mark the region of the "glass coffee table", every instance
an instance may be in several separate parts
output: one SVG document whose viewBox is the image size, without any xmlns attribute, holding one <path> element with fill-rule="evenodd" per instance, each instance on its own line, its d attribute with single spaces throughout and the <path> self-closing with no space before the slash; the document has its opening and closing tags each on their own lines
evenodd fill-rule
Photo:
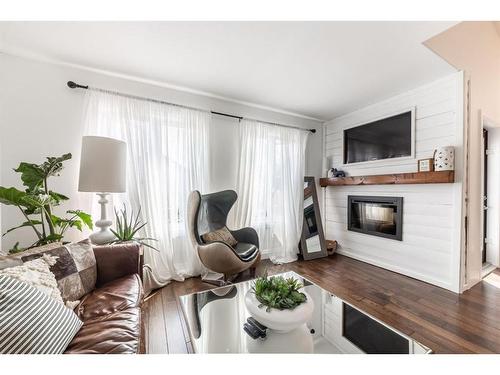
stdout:
<svg viewBox="0 0 500 375">
<path fill-rule="evenodd" d="M 356 353 L 403 354 L 422 354 L 431 353 L 430 349 L 419 343 L 379 320 L 374 318 L 294 272 L 288 272 L 273 276 L 293 277 L 304 285 L 304 290 L 314 303 L 312 318 L 300 327 L 285 333 L 267 329 L 265 338 L 253 338 L 242 328 L 250 316 L 245 304 L 245 295 L 252 290 L 253 280 L 179 297 L 191 338 L 194 353 L 293 353 L 352 354 Z"/>
</svg>

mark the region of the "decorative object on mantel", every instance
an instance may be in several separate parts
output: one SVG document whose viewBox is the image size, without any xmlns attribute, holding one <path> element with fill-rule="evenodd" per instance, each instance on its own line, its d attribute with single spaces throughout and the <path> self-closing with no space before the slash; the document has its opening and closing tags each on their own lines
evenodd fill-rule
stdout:
<svg viewBox="0 0 500 375">
<path fill-rule="evenodd" d="M 434 171 L 454 171 L 454 146 L 447 146 L 445 147 L 441 147 L 437 148 L 434 152 Z"/>
<path fill-rule="evenodd" d="M 336 167 L 332 156 L 330 156 L 324 158 L 324 164 L 327 165 L 327 172 L 326 177 L 345 177 L 345 172 L 337 169 Z"/>
<path fill-rule="evenodd" d="M 428 159 L 424 159 L 418 160 L 418 172 L 429 172 L 434 171 L 434 158 L 426 158 Z"/>
<path fill-rule="evenodd" d="M 381 175 L 359 176 L 352 176 L 340 178 L 320 178 L 320 187 L 334 186 L 355 185 L 376 185 L 399 184 L 422 184 L 445 183 L 454 183 L 454 171 L 435 171 L 433 172 L 423 172 L 405 173 Z"/>
<path fill-rule="evenodd" d="M 10 249 L 9 253 L 17 253 L 31 248 L 62 241 L 66 232 L 69 228 L 75 228 L 81 231 L 85 225 L 91 230 L 93 226 L 91 216 L 81 210 L 67 210 L 68 217 L 60 217 L 56 215 L 54 208 L 69 200 L 68 196 L 50 190 L 48 183 L 50 177 L 59 176 L 63 168 L 63 162 L 71 159 L 72 155 L 68 153 L 58 157 L 47 157 L 45 162 L 38 164 L 23 162 L 14 171 L 21 174 L 20 178 L 26 188 L 23 192 L 13 187 L 7 188 L 0 186 L 0 204 L 15 206 L 21 211 L 25 221 L 21 224 L 6 231 L 2 236 L 19 228 L 28 227 L 32 228 L 35 233 L 37 240 L 26 248 L 20 247 L 18 242 Z"/>
<path fill-rule="evenodd" d="M 331 171 L 332 177 L 336 178 L 340 177 L 344 177 L 346 176 L 344 171 L 338 170 L 336 168 L 332 168 Z"/>
<path fill-rule="evenodd" d="M 101 206 L 101 218 L 94 224 L 101 229 L 89 236 L 90 240 L 95 244 L 104 244 L 108 243 L 116 238 L 110 229 L 112 221 L 107 219 L 107 196 L 111 193 L 118 193 L 125 192 L 126 184 L 126 143 L 119 140 L 105 137 L 91 136 L 83 136 L 82 143 L 79 182 L 78 190 L 81 192 L 95 192 L 100 197 L 99 202 Z"/>
<path fill-rule="evenodd" d="M 337 249 L 338 246 L 338 242 L 335 240 L 326 240 L 326 245 L 328 257 L 334 254 Z"/>
<path fill-rule="evenodd" d="M 286 279 L 282 276 L 268 277 L 267 275 L 256 280 L 251 290 L 248 291 L 245 297 L 245 304 L 251 316 L 257 321 L 270 329 L 280 332 L 288 332 L 306 323 L 311 319 L 314 308 L 314 303 L 311 297 L 304 292 L 302 283 L 292 277 Z"/>
</svg>

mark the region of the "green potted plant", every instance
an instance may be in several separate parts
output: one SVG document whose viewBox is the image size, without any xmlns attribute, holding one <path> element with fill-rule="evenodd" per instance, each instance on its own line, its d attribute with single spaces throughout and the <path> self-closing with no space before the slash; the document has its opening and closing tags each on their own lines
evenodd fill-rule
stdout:
<svg viewBox="0 0 500 375">
<path fill-rule="evenodd" d="M 246 294 L 245 301 L 246 306 L 251 316 L 264 325 L 271 329 L 282 332 L 287 332 L 299 327 L 307 322 L 311 319 L 314 308 L 314 304 L 312 300 L 303 289 L 303 285 L 298 280 L 293 277 L 286 278 L 282 276 L 269 277 L 266 275 L 256 280 L 251 290 Z"/>
<path fill-rule="evenodd" d="M 115 222 L 116 228 L 110 230 L 117 238 L 109 243 L 112 244 L 130 242 L 137 242 L 144 246 L 157 250 L 154 246 L 147 242 L 149 241 L 157 241 L 156 239 L 147 237 L 140 237 L 137 233 L 148 224 L 140 219 L 141 210 L 140 206 L 136 216 L 132 209 L 129 216 L 125 204 L 123 207 L 120 211 L 114 210 L 115 214 Z"/>
<path fill-rule="evenodd" d="M 0 185 L 0 204 L 17 207 L 25 219 L 21 224 L 6 231 L 2 237 L 20 228 L 27 227 L 31 228 L 36 236 L 36 241 L 26 247 L 20 247 L 18 241 L 9 252 L 16 253 L 37 246 L 63 241 L 66 232 L 70 227 L 82 231 L 83 227 L 93 228 L 92 219 L 90 215 L 80 210 L 67 210 L 64 217 L 56 215 L 55 208 L 64 202 L 70 199 L 66 196 L 50 189 L 48 184 L 50 177 L 59 176 L 63 168 L 63 162 L 71 159 L 72 155 L 68 153 L 58 157 L 47 157 L 45 162 L 37 164 L 22 162 L 14 171 L 18 173 L 25 188 L 24 192 L 14 187 L 7 188 Z"/>
</svg>

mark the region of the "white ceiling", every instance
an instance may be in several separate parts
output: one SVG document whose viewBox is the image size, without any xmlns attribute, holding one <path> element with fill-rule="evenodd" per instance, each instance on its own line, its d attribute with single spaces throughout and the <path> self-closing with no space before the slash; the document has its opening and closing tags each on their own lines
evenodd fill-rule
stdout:
<svg viewBox="0 0 500 375">
<path fill-rule="evenodd" d="M 268 106 L 320 119 L 329 119 L 431 81 L 454 71 L 452 67 L 428 50 L 421 42 L 452 26 L 455 22 L 100 22 L 0 22 L 0 49 L 15 54 L 37 56 L 186 87 L 229 98 Z"/>
</svg>

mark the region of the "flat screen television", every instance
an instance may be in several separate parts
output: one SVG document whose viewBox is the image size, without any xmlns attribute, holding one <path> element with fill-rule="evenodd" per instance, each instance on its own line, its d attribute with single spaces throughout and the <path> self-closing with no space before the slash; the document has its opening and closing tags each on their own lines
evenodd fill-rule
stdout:
<svg viewBox="0 0 500 375">
<path fill-rule="evenodd" d="M 344 164 L 372 161 L 412 156 L 413 130 L 412 122 L 413 114 L 411 110 L 406 112 L 351 128 L 344 130 L 343 138 L 344 156 Z"/>
</svg>

